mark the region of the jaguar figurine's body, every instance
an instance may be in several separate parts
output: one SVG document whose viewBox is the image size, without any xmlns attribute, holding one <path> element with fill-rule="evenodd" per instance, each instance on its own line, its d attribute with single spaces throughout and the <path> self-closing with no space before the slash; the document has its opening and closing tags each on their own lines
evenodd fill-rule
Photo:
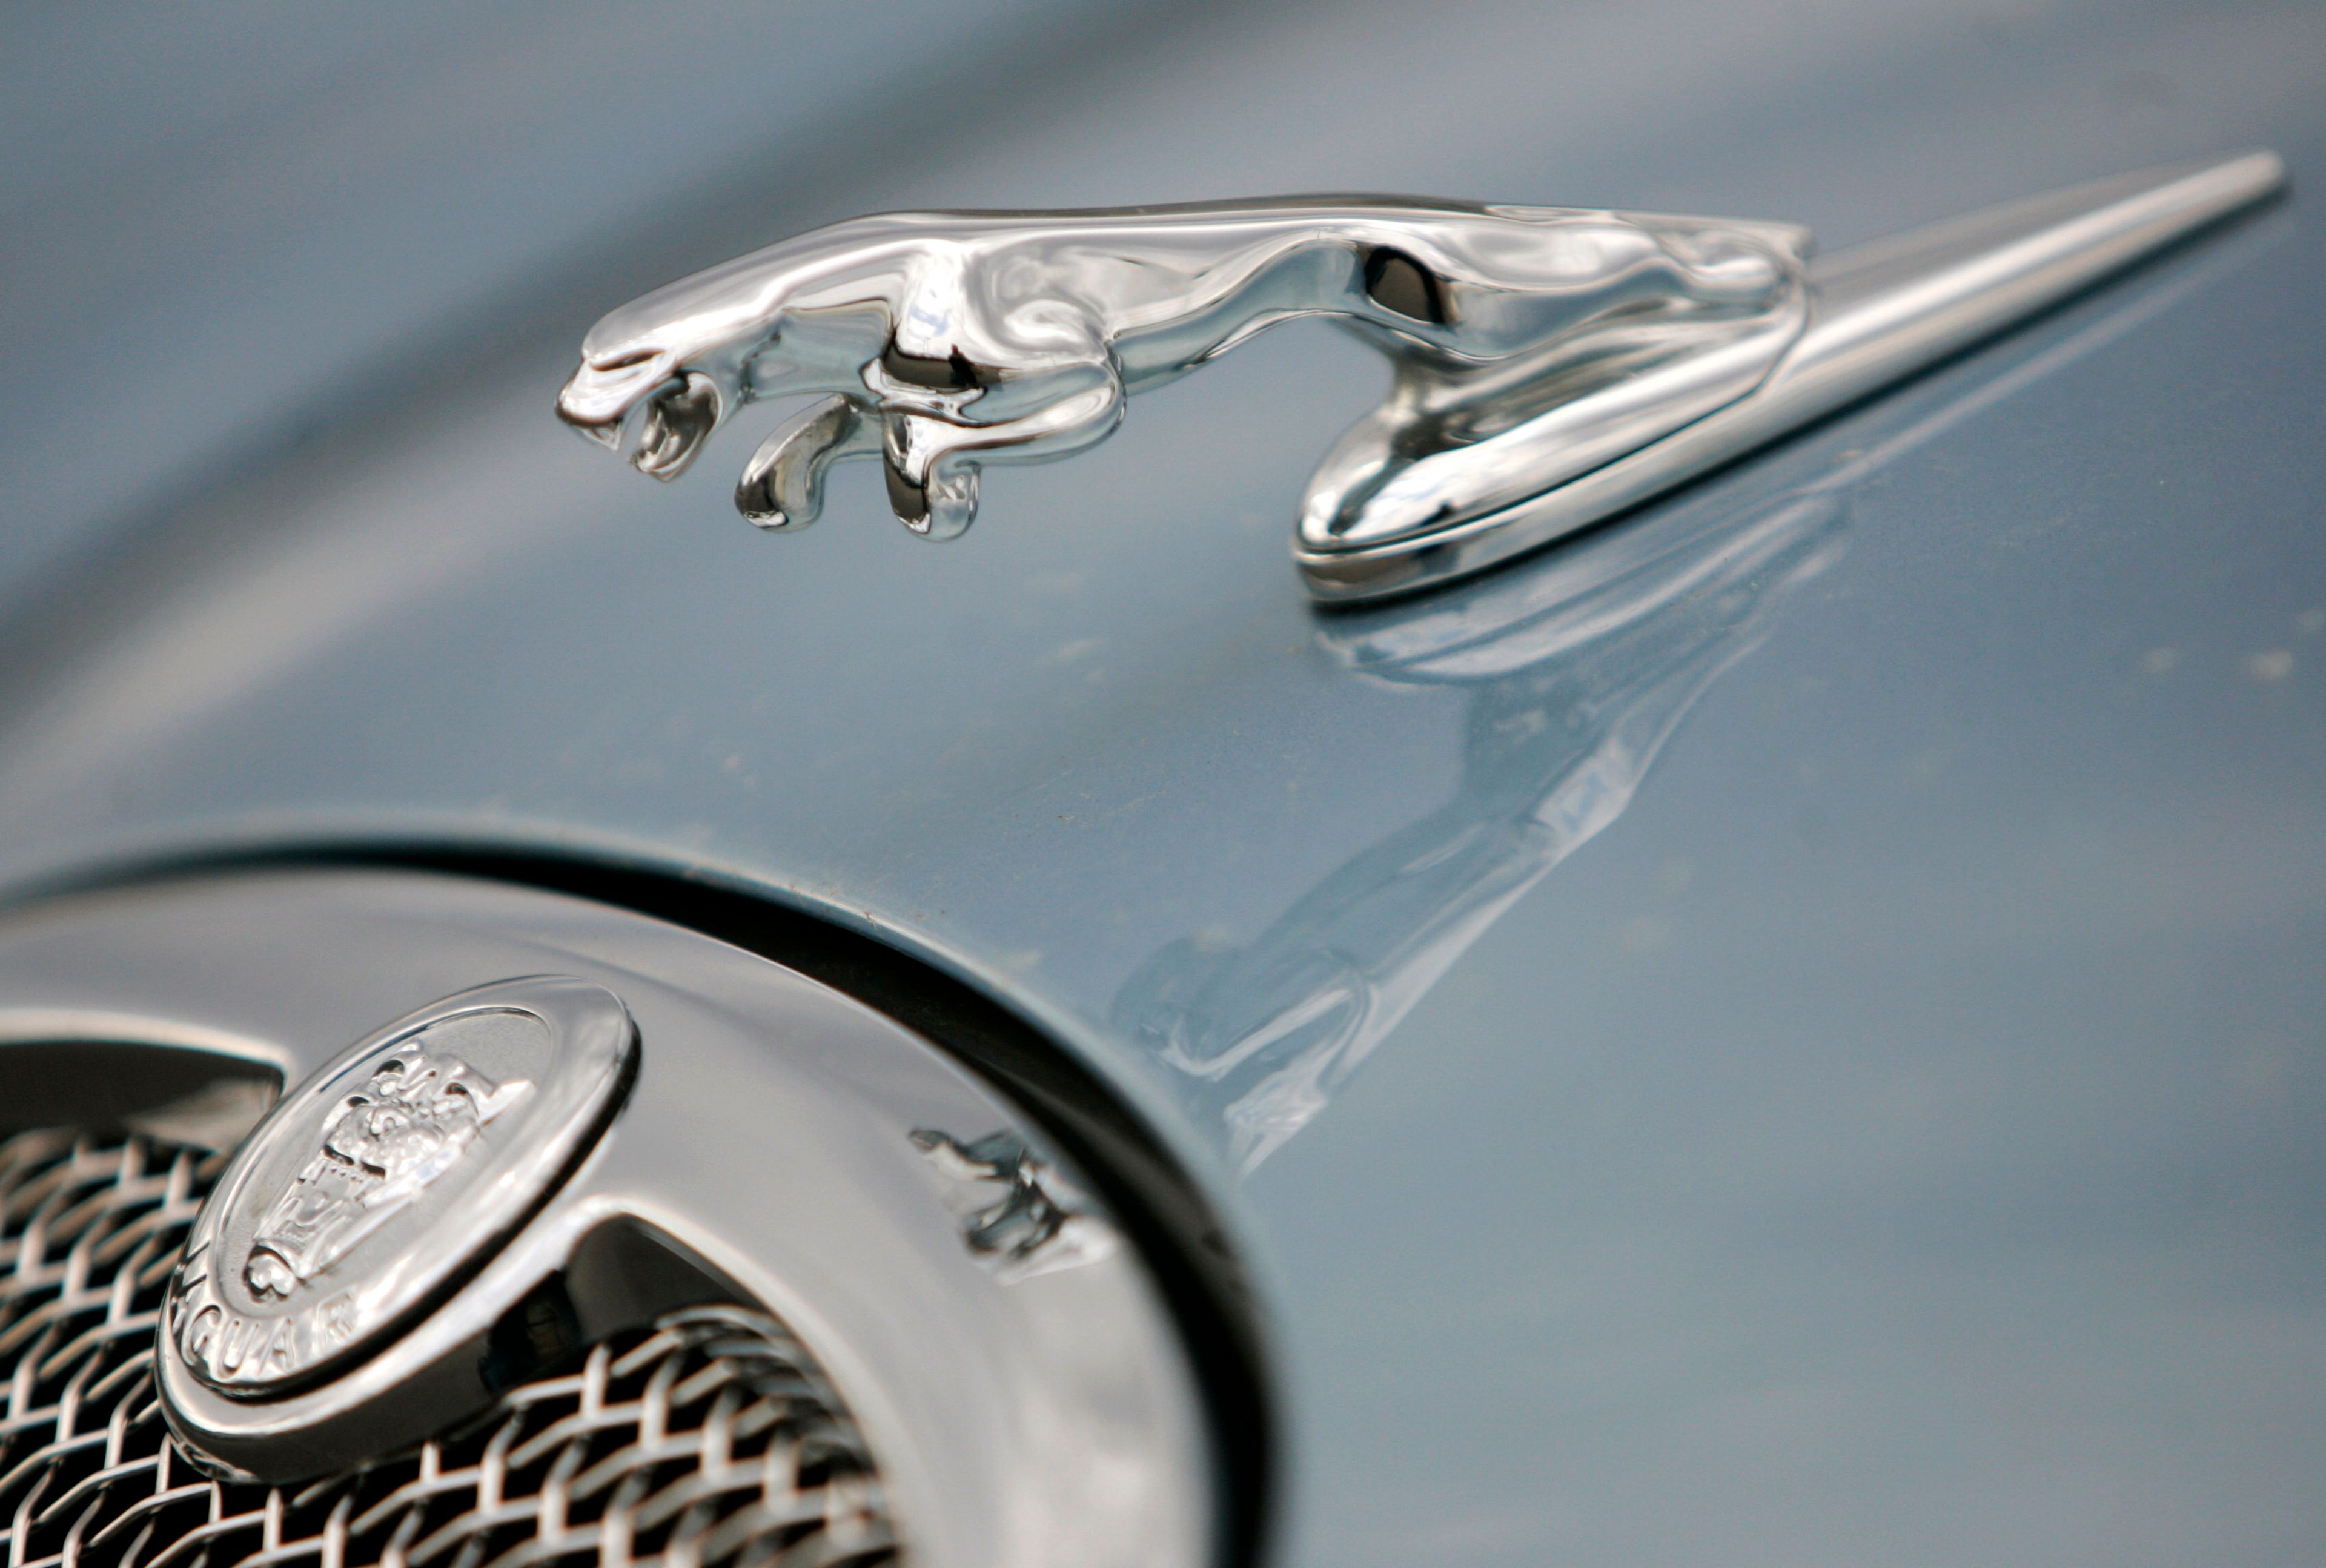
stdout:
<svg viewBox="0 0 2326 1568">
<path fill-rule="evenodd" d="M 562 417 L 657 478 L 675 478 L 744 403 L 810 393 L 826 395 L 781 424 L 747 467 L 737 504 L 766 527 L 803 526 L 818 512 L 823 470 L 839 457 L 881 455 L 895 510 L 916 533 L 950 537 L 973 518 L 981 462 L 1061 457 L 1103 439 L 1121 420 L 1127 394 L 1179 376 L 1277 322 L 1309 315 L 1335 318 L 1392 352 L 1400 368 L 1391 399 L 1346 435 L 1312 482 L 1307 510 L 1314 532 L 1362 543 L 1492 510 L 1615 456 L 1752 390 L 1805 327 L 1807 233 L 1794 227 L 1564 209 L 1361 198 L 1305 198 L 1226 205 L 1044 214 L 898 213 L 836 224 L 731 261 L 632 302 L 598 322 L 558 403 Z"/>
</svg>

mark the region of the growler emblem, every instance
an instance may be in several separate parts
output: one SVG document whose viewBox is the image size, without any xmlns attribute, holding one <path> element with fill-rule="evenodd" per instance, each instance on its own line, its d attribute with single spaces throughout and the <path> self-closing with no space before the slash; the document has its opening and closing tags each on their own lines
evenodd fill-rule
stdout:
<svg viewBox="0 0 2326 1568">
<path fill-rule="evenodd" d="M 487 1125 L 532 1086 L 522 1078 L 497 1086 L 456 1057 L 433 1058 L 417 1044 L 382 1062 L 362 1090 L 348 1095 L 317 1152 L 262 1220 L 244 1271 L 246 1283 L 257 1299 L 282 1299 L 348 1252 L 458 1162 Z"/>
<path fill-rule="evenodd" d="M 615 1109 L 635 1060 L 634 1031 L 619 1001 L 602 988 L 574 979 L 539 978 L 489 986 L 435 1004 L 360 1043 L 290 1093 L 250 1136 L 198 1220 L 169 1294 L 163 1346 L 200 1383 L 239 1398 L 263 1397 L 302 1387 L 386 1340 L 458 1286 L 556 1189 Z"/>
</svg>

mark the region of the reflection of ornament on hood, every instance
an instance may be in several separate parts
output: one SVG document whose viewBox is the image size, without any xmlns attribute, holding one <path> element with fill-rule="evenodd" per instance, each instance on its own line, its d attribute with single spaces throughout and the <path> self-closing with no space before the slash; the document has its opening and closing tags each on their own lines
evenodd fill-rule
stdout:
<svg viewBox="0 0 2326 1568">
<path fill-rule="evenodd" d="M 1372 678 L 1398 685 L 1461 686 L 1469 691 L 1460 784 L 1452 800 L 1348 859 L 1246 947 L 1180 941 L 1155 955 L 1117 994 L 1113 1016 L 1187 1079 L 1224 1123 L 1232 1155 L 1249 1170 L 1314 1118 L 1361 1062 L 1483 932 L 1558 863 L 1622 814 L 1682 716 L 1717 676 L 1757 645 L 1792 591 L 1828 568 L 1841 551 L 1845 508 L 1836 494 L 1816 490 L 1784 496 L 1741 517 L 1722 509 L 1690 508 L 1602 535 L 1570 553 L 1414 605 L 1326 621 L 1317 635 L 1328 655 Z"/>
<path fill-rule="evenodd" d="M 1614 821 L 1629 804 L 1664 742 L 1701 691 L 1763 638 L 1786 598 L 1834 563 L 1845 546 L 1849 496 L 1864 479 L 1949 428 L 1979 415 L 2159 314 L 2219 269 L 2214 264 L 2126 304 L 1904 424 L 1809 484 L 1754 506 L 1733 507 L 1711 496 L 1600 532 L 1560 552 L 1442 594 L 1319 620 L 1317 645 L 1344 667 L 1391 685 L 1467 689 L 1461 780 L 1453 800 L 1344 862 L 1247 945 L 1212 936 L 1178 940 L 1155 953 L 1116 993 L 1116 1025 L 1177 1070 L 1185 1093 L 1220 1125 L 1232 1155 L 1248 1171 L 1317 1115 L 1363 1060 L 1479 936 L 1564 857 Z"/>
<path fill-rule="evenodd" d="M 522 1078 L 498 1085 L 455 1056 L 432 1056 L 416 1044 L 377 1065 L 363 1090 L 347 1096 L 315 1154 L 260 1220 L 245 1268 L 246 1282 L 258 1300 L 284 1298 L 344 1255 L 456 1164 L 485 1127 L 532 1088 Z"/>
</svg>

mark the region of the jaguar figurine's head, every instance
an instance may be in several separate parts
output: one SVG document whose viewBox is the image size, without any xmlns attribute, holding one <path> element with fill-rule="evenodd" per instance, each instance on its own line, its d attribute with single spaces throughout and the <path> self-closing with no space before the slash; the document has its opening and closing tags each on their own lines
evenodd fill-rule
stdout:
<svg viewBox="0 0 2326 1568">
<path fill-rule="evenodd" d="M 651 292 L 608 313 L 591 329 L 582 346 L 582 361 L 557 397 L 557 414 L 584 437 L 614 451 L 644 473 L 668 481 L 685 470 L 714 432 L 752 395 L 755 365 L 786 329 L 800 272 L 784 264 L 792 247 L 779 246 L 734 260 Z"/>
<path fill-rule="evenodd" d="M 586 438 L 616 452 L 642 472 L 668 481 L 684 471 L 737 404 L 736 389 L 708 371 L 690 366 L 685 349 L 646 336 L 599 347 L 600 332 L 592 332 L 582 363 L 558 394 L 557 411 L 561 418 Z"/>
</svg>

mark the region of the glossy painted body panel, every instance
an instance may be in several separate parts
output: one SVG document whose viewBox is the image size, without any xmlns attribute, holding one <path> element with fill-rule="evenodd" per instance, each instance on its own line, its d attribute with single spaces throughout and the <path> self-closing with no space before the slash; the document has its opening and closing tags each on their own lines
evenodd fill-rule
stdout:
<svg viewBox="0 0 2326 1568">
<path fill-rule="evenodd" d="M 2292 1562 L 2326 1545 L 2326 1174 L 2316 1129 L 2326 1101 L 2326 569 L 2316 497 L 2326 491 L 2325 222 L 2305 189 L 2326 167 L 2326 23 L 2312 6 L 1791 14 L 1709 5 L 1532 13 L 1480 5 L 1460 14 L 1300 10 L 1130 22 L 1018 89 L 976 136 L 786 154 L 779 212 L 677 199 L 626 162 L 645 249 L 559 286 L 471 358 L 441 347 L 391 382 L 349 376 L 347 419 L 286 455 L 92 533 L 80 563 L 20 578 L 0 718 L 0 874 L 24 888 L 143 858 L 295 843 L 477 843 L 632 858 L 759 887 L 884 932 L 1010 997 L 1158 1113 L 1238 1203 L 1291 1368 L 1287 1562 Z M 2142 163 L 2260 143 L 2286 154 L 2293 199 L 1594 538 L 1409 606 L 1329 616 L 1305 604 L 1281 539 L 1312 455 L 1379 393 L 1370 357 L 1318 329 L 1289 328 L 1144 404 L 1138 422 L 1070 466 L 994 475 L 970 538 L 934 550 L 893 528 L 873 475 L 838 478 L 815 532 L 771 540 L 733 521 L 721 477 L 645 487 L 556 428 L 548 405 L 586 321 L 659 275 L 850 212 L 900 206 L 1072 205 L 1358 187 L 1797 218 L 1836 246 Z M 162 392 L 108 404 L 126 444 L 169 423 Z"/>
</svg>

